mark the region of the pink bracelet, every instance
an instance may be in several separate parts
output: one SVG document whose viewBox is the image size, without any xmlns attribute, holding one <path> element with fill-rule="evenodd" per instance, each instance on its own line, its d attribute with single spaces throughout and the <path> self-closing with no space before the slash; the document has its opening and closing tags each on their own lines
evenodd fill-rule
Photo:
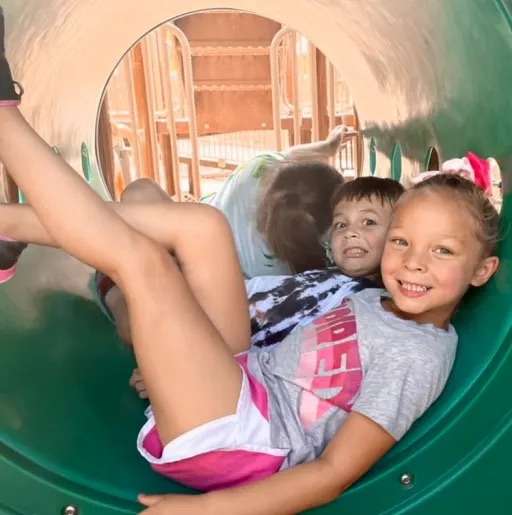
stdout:
<svg viewBox="0 0 512 515">
<path fill-rule="evenodd" d="M 20 105 L 20 101 L 14 100 L 6 100 L 4 101 L 0 101 L 0 107 L 15 107 Z"/>
</svg>

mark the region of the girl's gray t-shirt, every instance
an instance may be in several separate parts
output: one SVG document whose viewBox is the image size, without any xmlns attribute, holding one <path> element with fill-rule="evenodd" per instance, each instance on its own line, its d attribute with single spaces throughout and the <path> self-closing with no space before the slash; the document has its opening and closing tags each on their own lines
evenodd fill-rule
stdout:
<svg viewBox="0 0 512 515">
<path fill-rule="evenodd" d="M 305 327 L 298 327 L 283 341 L 267 351 L 249 352 L 247 366 L 251 375 L 266 388 L 268 395 L 268 406 L 272 447 L 290 450 L 282 469 L 317 458 L 342 425 L 351 411 L 361 413 L 379 425 L 398 442 L 416 419 L 420 417 L 442 392 L 453 364 L 457 345 L 457 335 L 452 325 L 446 330 L 401 319 L 383 309 L 380 299 L 387 294 L 383 290 L 372 288 L 351 295 L 335 309 L 321 316 Z"/>
</svg>

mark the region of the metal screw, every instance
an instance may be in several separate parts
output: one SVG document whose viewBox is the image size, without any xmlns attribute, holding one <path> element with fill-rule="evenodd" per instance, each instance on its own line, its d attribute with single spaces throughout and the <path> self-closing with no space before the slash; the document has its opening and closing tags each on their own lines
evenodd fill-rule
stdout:
<svg viewBox="0 0 512 515">
<path fill-rule="evenodd" d="M 62 515 L 79 515 L 79 510 L 75 506 L 69 505 L 62 509 Z"/>
<path fill-rule="evenodd" d="M 267 127 L 267 123 L 266 122 L 262 122 L 261 125 L 261 126 L 263 129 Z"/>
<path fill-rule="evenodd" d="M 402 486 L 407 487 L 411 486 L 413 482 L 413 475 L 409 473 L 405 473 L 400 477 L 400 481 L 402 485 Z"/>
</svg>

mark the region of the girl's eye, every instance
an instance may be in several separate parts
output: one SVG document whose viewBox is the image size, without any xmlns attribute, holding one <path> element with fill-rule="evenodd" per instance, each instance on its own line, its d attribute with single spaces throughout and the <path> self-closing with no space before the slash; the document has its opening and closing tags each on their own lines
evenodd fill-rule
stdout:
<svg viewBox="0 0 512 515">
<path fill-rule="evenodd" d="M 392 242 L 393 243 L 398 246 L 407 246 L 407 242 L 403 239 L 399 238 L 395 238 L 391 240 Z"/>
<path fill-rule="evenodd" d="M 437 254 L 446 255 L 452 255 L 453 253 L 453 252 L 446 248 L 441 247 L 441 248 L 434 249 Z"/>
<path fill-rule="evenodd" d="M 343 222 L 337 222 L 334 224 L 334 228 L 337 229 L 342 229 L 346 227 L 346 224 Z"/>
<path fill-rule="evenodd" d="M 366 226 L 370 226 L 377 225 L 377 222 L 371 219 L 366 219 L 363 221 L 363 225 Z"/>
</svg>

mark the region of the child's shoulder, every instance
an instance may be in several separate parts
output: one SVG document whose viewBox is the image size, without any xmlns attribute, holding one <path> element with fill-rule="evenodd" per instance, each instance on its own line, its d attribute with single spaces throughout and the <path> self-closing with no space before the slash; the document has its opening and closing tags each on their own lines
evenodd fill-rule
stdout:
<svg viewBox="0 0 512 515">
<path fill-rule="evenodd" d="M 263 152 L 254 156 L 239 167 L 239 172 L 255 179 L 259 179 L 262 173 L 266 168 L 269 165 L 276 162 L 281 162 L 285 160 L 284 154 L 277 152 L 270 151 L 268 152 Z"/>
<path fill-rule="evenodd" d="M 382 297 L 386 295 L 386 291 L 384 289 L 374 286 L 360 291 L 356 292 L 349 297 L 353 304 L 358 305 L 363 305 L 369 308 L 377 309 L 382 308 L 380 301 Z"/>
<path fill-rule="evenodd" d="M 437 353 L 442 355 L 454 353 L 458 338 L 454 328 L 451 324 L 446 331 L 429 324 L 419 324 L 415 321 L 403 319 L 384 309 L 381 300 L 388 295 L 385 290 L 378 288 L 369 288 L 351 295 L 349 299 L 353 307 L 359 334 L 373 340 L 388 341 L 401 346 L 425 349 L 429 353 Z"/>
</svg>

